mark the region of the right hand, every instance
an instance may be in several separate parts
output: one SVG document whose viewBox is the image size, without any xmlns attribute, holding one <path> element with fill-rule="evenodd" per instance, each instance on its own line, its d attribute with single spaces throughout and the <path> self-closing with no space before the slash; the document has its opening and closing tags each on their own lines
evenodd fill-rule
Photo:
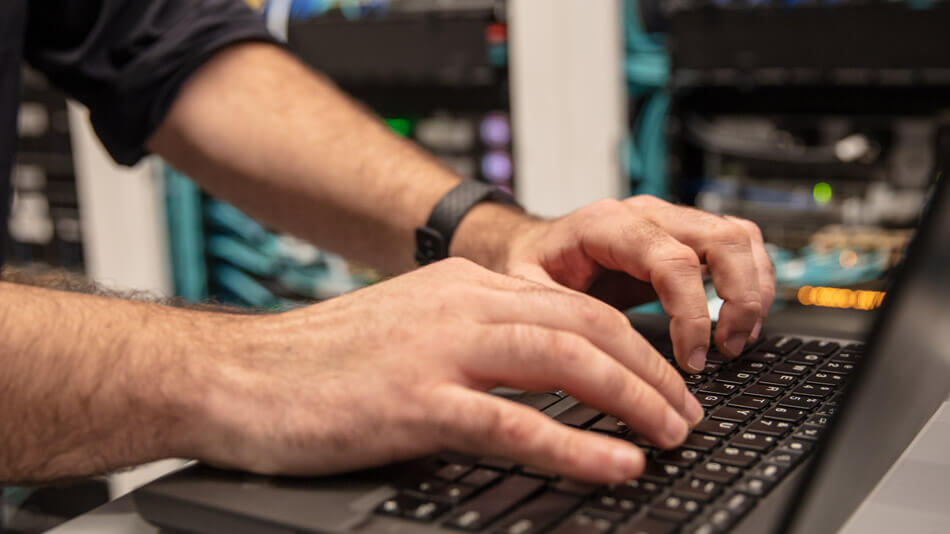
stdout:
<svg viewBox="0 0 950 534">
<path fill-rule="evenodd" d="M 240 317 L 218 340 L 230 338 L 221 357 L 203 360 L 197 375 L 206 385 L 200 397 L 197 426 L 192 418 L 181 453 L 221 466 L 234 467 L 265 474 L 327 474 L 374 466 L 444 450 L 503 457 L 572 477 L 606 483 L 618 483 L 641 474 L 645 456 L 629 442 L 567 427 L 530 408 L 484 392 L 499 385 L 534 391 L 563 389 L 583 402 L 623 419 L 634 431 L 664 448 L 677 447 L 704 412 L 676 372 L 632 327 L 621 313 L 592 297 L 494 273 L 465 260 L 449 259 L 379 284 L 311 307 L 275 315 Z"/>
</svg>

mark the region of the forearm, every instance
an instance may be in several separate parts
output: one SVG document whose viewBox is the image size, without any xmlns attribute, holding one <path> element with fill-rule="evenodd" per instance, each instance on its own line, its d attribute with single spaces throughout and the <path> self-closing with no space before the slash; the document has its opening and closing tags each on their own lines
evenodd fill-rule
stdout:
<svg viewBox="0 0 950 534">
<path fill-rule="evenodd" d="M 383 123 L 371 116 L 335 87 L 274 46 L 263 44 L 243 44 L 226 49 L 201 68 L 186 84 L 163 123 L 151 139 L 150 147 L 215 195 L 230 202 L 269 225 L 290 232 L 319 245 L 388 272 L 397 273 L 413 268 L 414 229 L 425 221 L 436 201 L 460 180 L 456 176 L 412 144 L 393 135 Z M 475 256 L 495 251 L 495 247 L 480 243 L 480 218 L 494 225 L 516 224 L 524 216 L 509 209 L 485 209 L 460 226 L 452 252 L 488 264 L 495 259 Z"/>
<path fill-rule="evenodd" d="M 199 377 L 206 373 L 200 368 L 211 354 L 194 354 L 204 347 L 213 347 L 211 336 L 235 316 L 188 311 L 151 304 L 54 291 L 0 282 L 0 321 L 3 370 L 0 374 L 0 404 L 4 407 L 0 430 L 5 442 L 0 449 L 0 482 L 33 483 L 105 472 L 162 458 L 189 454 L 180 437 L 199 403 L 202 390 Z"/>
</svg>

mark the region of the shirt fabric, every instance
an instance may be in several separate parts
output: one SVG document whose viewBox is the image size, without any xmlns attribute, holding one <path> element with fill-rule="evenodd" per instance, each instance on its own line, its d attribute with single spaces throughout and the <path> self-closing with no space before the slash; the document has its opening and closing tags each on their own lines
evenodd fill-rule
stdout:
<svg viewBox="0 0 950 534">
<path fill-rule="evenodd" d="M 0 0 L 0 240 L 0 265 L 3 261 L 10 200 L 10 177 L 17 141 L 16 123 L 20 97 L 21 63 L 23 59 L 46 76 L 50 82 L 88 107 L 94 130 L 117 163 L 132 165 L 146 154 L 144 143 L 160 124 L 183 84 L 196 69 L 223 47 L 241 41 L 273 41 L 259 15 L 238 0 Z"/>
</svg>

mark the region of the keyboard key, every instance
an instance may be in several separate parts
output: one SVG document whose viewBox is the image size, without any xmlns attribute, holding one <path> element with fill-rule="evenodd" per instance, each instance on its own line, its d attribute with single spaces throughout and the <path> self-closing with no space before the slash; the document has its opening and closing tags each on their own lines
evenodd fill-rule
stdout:
<svg viewBox="0 0 950 534">
<path fill-rule="evenodd" d="M 437 518 L 443 514 L 449 509 L 448 505 L 430 500 L 419 498 L 405 494 L 401 494 L 384 501 L 375 509 L 376 513 L 421 521 L 431 521 Z"/>
<path fill-rule="evenodd" d="M 558 415 L 554 418 L 560 422 L 567 425 L 579 428 L 585 428 L 591 424 L 597 419 L 601 417 L 602 413 L 598 410 L 584 404 L 579 403 Z"/>
<path fill-rule="evenodd" d="M 852 353 L 842 352 L 833 356 L 831 359 L 832 362 L 845 363 L 849 363 L 853 364 L 857 362 L 863 355 Z"/>
<path fill-rule="evenodd" d="M 673 534 L 678 530 L 678 524 L 660 519 L 649 517 L 645 517 L 638 520 L 632 524 L 618 529 L 617 534 Z"/>
<path fill-rule="evenodd" d="M 731 368 L 736 371 L 754 374 L 757 374 L 764 371 L 768 368 L 768 365 L 762 362 L 756 361 L 751 361 L 745 358 L 738 361 L 731 365 Z"/>
<path fill-rule="evenodd" d="M 814 441 L 818 439 L 824 429 L 821 427 L 809 425 L 805 425 L 796 431 L 791 437 L 801 440 L 810 440 Z"/>
<path fill-rule="evenodd" d="M 705 394 L 710 394 L 724 396 L 728 396 L 738 391 L 738 386 L 734 384 L 723 383 L 713 381 L 715 382 L 707 383 L 699 388 L 699 392 Z"/>
<path fill-rule="evenodd" d="M 768 406 L 770 402 L 768 398 L 764 398 L 745 395 L 741 395 L 729 401 L 727 405 L 731 407 L 742 408 L 754 410 L 759 410 Z M 763 386 L 766 387 L 775 387 L 773 386 Z"/>
<path fill-rule="evenodd" d="M 774 373 L 769 373 L 762 376 L 756 381 L 756 385 L 770 385 L 786 387 L 795 383 L 798 379 L 798 377 L 794 375 Z"/>
<path fill-rule="evenodd" d="M 644 471 L 639 479 L 660 484 L 668 484 L 674 479 L 682 475 L 683 471 L 680 467 L 670 464 L 661 464 L 653 460 L 648 460 L 645 466 Z"/>
<path fill-rule="evenodd" d="M 570 518 L 555 529 L 553 534 L 605 534 L 613 528 L 615 524 L 606 519 L 594 517 L 588 514 L 582 512 Z"/>
<path fill-rule="evenodd" d="M 729 360 L 728 358 L 720 353 L 716 349 L 712 348 L 707 352 L 707 362 L 710 362 L 722 365 L 723 364 L 728 362 Z"/>
<path fill-rule="evenodd" d="M 700 511 L 702 504 L 701 502 L 693 499 L 685 499 L 674 495 L 670 495 L 653 505 L 648 512 L 649 516 L 658 519 L 666 520 L 672 522 L 685 522 Z"/>
<path fill-rule="evenodd" d="M 737 429 L 736 423 L 716 420 L 705 420 L 698 424 L 693 431 L 716 436 L 727 436 Z"/>
<path fill-rule="evenodd" d="M 461 478 L 460 483 L 477 487 L 484 487 L 498 481 L 501 475 L 498 471 L 482 468 L 477 468 Z"/>
<path fill-rule="evenodd" d="M 706 379 L 705 375 L 699 374 L 687 374 L 689 375 L 683 375 L 684 384 L 685 383 L 688 385 L 697 385 L 703 383 Z"/>
<path fill-rule="evenodd" d="M 836 387 L 844 382 L 846 378 L 846 375 L 823 372 L 824 371 L 818 371 L 807 379 L 809 383 Z"/>
<path fill-rule="evenodd" d="M 759 460 L 759 455 L 756 451 L 742 449 L 735 447 L 729 446 L 716 453 L 711 456 L 710 460 L 721 463 L 731 465 L 738 467 L 748 467 Z"/>
<path fill-rule="evenodd" d="M 456 481 L 466 474 L 472 469 L 472 465 L 453 464 L 455 463 L 444 466 L 433 474 L 438 478 L 448 481 Z"/>
<path fill-rule="evenodd" d="M 788 354 L 802 343 L 801 339 L 785 336 L 771 337 L 758 348 L 761 351 L 776 353 L 782 355 Z"/>
<path fill-rule="evenodd" d="M 719 404 L 723 400 L 723 396 L 708 394 L 701 394 L 696 396 L 699 404 L 705 408 L 713 407 Z"/>
<path fill-rule="evenodd" d="M 536 478 L 514 475 L 482 493 L 478 496 L 461 506 L 447 523 L 448 526 L 465 530 L 480 530 L 500 516 L 543 488 L 545 482 Z"/>
<path fill-rule="evenodd" d="M 834 415 L 837 410 L 837 406 L 831 405 L 827 403 L 820 408 L 815 412 L 816 414 L 830 417 Z"/>
<path fill-rule="evenodd" d="M 786 421 L 762 418 L 748 426 L 746 430 L 751 432 L 773 436 L 784 436 L 792 427 L 792 423 Z"/>
<path fill-rule="evenodd" d="M 623 517 L 629 516 L 637 510 L 637 502 L 631 499 L 622 498 L 611 495 L 601 495 L 587 504 L 589 508 L 606 511 L 611 513 L 618 514 Z"/>
<path fill-rule="evenodd" d="M 865 352 L 865 345 L 862 343 L 855 343 L 845 346 L 842 350 L 842 352 L 855 353 L 863 355 Z"/>
<path fill-rule="evenodd" d="M 516 402 L 530 406 L 538 410 L 544 410 L 563 399 L 556 394 L 543 392 L 525 392 L 510 399 Z"/>
<path fill-rule="evenodd" d="M 516 510 L 503 521 L 494 531 L 499 534 L 531 534 L 548 531 L 550 526 L 554 524 L 580 504 L 581 499 L 575 496 L 552 492 L 546 492 L 530 501 Z"/>
<path fill-rule="evenodd" d="M 710 533 L 714 534 L 727 531 L 736 521 L 738 518 L 734 517 L 728 510 L 722 509 L 716 509 L 709 516 L 692 530 L 689 534 L 706 534 Z"/>
<path fill-rule="evenodd" d="M 486 467 L 501 471 L 511 471 L 518 465 L 516 462 L 503 458 L 489 457 L 485 457 L 477 460 L 477 466 Z"/>
<path fill-rule="evenodd" d="M 796 353 L 786 358 L 785 363 L 807 365 L 811 366 L 820 362 L 825 357 L 821 355 L 808 353 Z"/>
<path fill-rule="evenodd" d="M 681 447 L 697 450 L 703 452 L 708 452 L 717 446 L 720 442 L 720 438 L 712 435 L 701 434 L 693 432 L 689 434 Z"/>
<path fill-rule="evenodd" d="M 813 441 L 793 439 L 792 440 L 786 441 L 779 450 L 784 451 L 796 452 L 803 453 L 807 453 L 813 446 Z"/>
<path fill-rule="evenodd" d="M 753 374 L 739 371 L 729 370 L 718 374 L 714 377 L 714 381 L 721 382 L 742 385 L 752 380 Z"/>
<path fill-rule="evenodd" d="M 776 406 L 762 414 L 767 418 L 790 422 L 794 423 L 799 421 L 807 415 L 806 410 L 797 409 L 781 406 Z"/>
<path fill-rule="evenodd" d="M 854 364 L 829 361 L 817 370 L 824 372 L 845 375 L 850 374 L 854 369 Z"/>
<path fill-rule="evenodd" d="M 558 479 L 559 475 L 551 471 L 546 470 L 530 466 L 524 466 L 521 468 L 521 472 L 526 475 L 545 479 L 550 480 Z"/>
<path fill-rule="evenodd" d="M 802 453 L 788 450 L 775 450 L 766 459 L 766 464 L 773 464 L 788 468 L 794 466 L 802 456 Z"/>
<path fill-rule="evenodd" d="M 673 487 L 673 494 L 683 498 L 692 499 L 703 502 L 708 502 L 717 496 L 722 490 L 723 486 L 715 482 L 694 477 L 689 477 L 677 481 Z"/>
<path fill-rule="evenodd" d="M 452 483 L 443 486 L 436 492 L 432 494 L 433 499 L 447 502 L 453 504 L 457 504 L 471 496 L 475 492 L 477 488 L 456 483 Z"/>
<path fill-rule="evenodd" d="M 750 477 L 743 480 L 736 486 L 736 491 L 756 497 L 762 497 L 770 490 L 773 484 L 767 480 L 754 477 Z"/>
<path fill-rule="evenodd" d="M 807 382 L 792 390 L 793 394 L 809 396 L 820 398 L 824 398 L 832 394 L 834 388 L 830 386 L 822 385 Z"/>
<path fill-rule="evenodd" d="M 806 422 L 809 426 L 810 425 L 821 427 L 825 427 L 829 424 L 831 419 L 830 416 L 818 414 L 810 416 Z"/>
<path fill-rule="evenodd" d="M 553 484 L 552 489 L 562 492 L 585 497 L 593 494 L 597 487 L 596 485 L 586 482 L 569 479 L 562 479 Z"/>
<path fill-rule="evenodd" d="M 744 395 L 749 395 L 759 397 L 763 397 L 767 399 L 775 398 L 784 393 L 784 387 L 780 386 L 760 384 L 754 384 L 744 390 Z"/>
<path fill-rule="evenodd" d="M 780 374 L 793 375 L 799 376 L 811 371 L 811 366 L 802 364 L 795 364 L 783 362 L 775 365 L 772 368 L 772 372 Z"/>
<path fill-rule="evenodd" d="M 684 468 L 689 468 L 700 458 L 700 454 L 694 450 L 682 448 L 672 450 L 661 451 L 654 459 L 661 464 L 672 464 Z"/>
<path fill-rule="evenodd" d="M 752 471 L 752 476 L 775 483 L 779 481 L 789 471 L 789 466 L 770 463 L 765 463 Z"/>
<path fill-rule="evenodd" d="M 708 376 L 717 372 L 721 369 L 722 365 L 716 362 L 707 361 L 701 373 Z"/>
<path fill-rule="evenodd" d="M 731 465 L 727 465 L 716 461 L 708 461 L 695 468 L 692 474 L 694 477 L 715 482 L 722 484 L 729 484 L 739 476 L 743 471 L 739 468 Z"/>
<path fill-rule="evenodd" d="M 619 499 L 627 499 L 643 505 L 654 498 L 661 490 L 661 486 L 654 482 L 638 479 L 636 480 L 630 480 L 622 484 L 607 489 L 605 493 L 613 496 Z"/>
<path fill-rule="evenodd" d="M 754 504 L 755 500 L 753 497 L 740 493 L 734 493 L 725 499 L 721 505 L 723 509 L 727 510 L 737 518 L 741 517 L 751 509 Z"/>
<path fill-rule="evenodd" d="M 795 408 L 809 411 L 817 407 L 821 404 L 821 399 L 814 397 L 810 397 L 794 394 L 790 394 L 780 400 L 779 405 L 784 407 Z"/>
<path fill-rule="evenodd" d="M 626 434 L 629 430 L 626 424 L 622 421 L 613 416 L 608 415 L 600 419 L 589 428 L 592 430 L 614 434 Z"/>
<path fill-rule="evenodd" d="M 742 357 L 743 360 L 763 363 L 767 365 L 778 362 L 782 355 L 774 352 L 755 351 Z"/>
<path fill-rule="evenodd" d="M 734 447 L 744 448 L 762 452 L 766 451 L 772 448 L 777 441 L 776 436 L 772 436 L 765 434 L 759 434 L 747 431 L 740 433 L 730 441 L 730 445 Z"/>
<path fill-rule="evenodd" d="M 837 343 L 826 341 L 822 341 L 821 340 L 808 342 L 799 349 L 799 353 L 808 353 L 817 354 L 823 356 L 828 356 L 841 346 Z"/>
<path fill-rule="evenodd" d="M 742 423 L 754 416 L 754 411 L 750 409 L 736 408 L 734 407 L 724 406 L 716 409 L 710 414 L 710 418 L 720 420 Z"/>
</svg>

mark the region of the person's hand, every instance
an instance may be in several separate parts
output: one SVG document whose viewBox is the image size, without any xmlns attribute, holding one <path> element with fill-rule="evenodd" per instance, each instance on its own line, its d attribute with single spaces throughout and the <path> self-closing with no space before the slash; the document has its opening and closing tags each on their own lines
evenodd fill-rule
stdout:
<svg viewBox="0 0 950 534">
<path fill-rule="evenodd" d="M 589 293 L 617 307 L 629 307 L 658 298 L 671 318 L 671 335 L 677 361 L 685 369 L 695 373 L 703 368 L 710 338 L 711 325 L 703 283 L 704 270 L 711 275 L 717 294 L 724 300 L 714 338 L 719 350 L 727 356 L 737 356 L 746 344 L 756 339 L 775 294 L 774 270 L 765 250 L 761 233 L 755 224 L 744 219 L 717 216 L 697 209 L 674 205 L 652 196 L 643 195 L 622 200 L 602 200 L 553 221 L 533 220 L 524 222 L 502 240 L 506 253 L 496 256 L 502 264 L 491 266 L 501 272 Z"/>
<path fill-rule="evenodd" d="M 704 412 L 675 370 L 632 328 L 623 314 L 590 296 L 496 273 L 455 257 L 362 290 L 311 307 L 269 316 L 242 317 L 212 340 L 219 357 L 206 359 L 191 374 L 205 385 L 200 392 L 199 419 L 187 421 L 180 453 L 220 466 L 240 468 L 266 474 L 325 474 L 372 466 L 443 450 L 502 457 L 581 479 L 615 483 L 640 475 L 645 457 L 632 443 L 563 425 L 533 409 L 484 392 L 500 385 L 534 391 L 563 389 L 579 400 L 621 418 L 637 433 L 666 449 L 680 444 Z"/>
</svg>

